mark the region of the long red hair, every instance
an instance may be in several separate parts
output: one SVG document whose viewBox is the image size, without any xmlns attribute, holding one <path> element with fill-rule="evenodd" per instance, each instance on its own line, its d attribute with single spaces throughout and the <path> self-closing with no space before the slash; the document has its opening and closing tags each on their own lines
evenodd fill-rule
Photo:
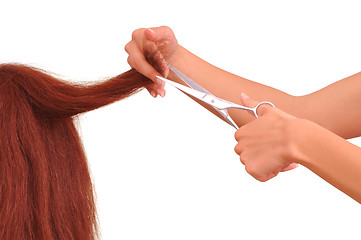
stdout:
<svg viewBox="0 0 361 240">
<path fill-rule="evenodd" d="M 106 105 L 129 96 L 145 86 L 150 85 L 151 81 L 134 70 L 129 71 L 103 82 L 90 85 L 72 83 L 60 80 L 38 69 L 18 64 L 1 64 L 0 69 L 0 240 L 7 240 L 81 240 L 97 239 L 99 237 L 94 199 L 94 191 L 82 143 L 73 122 L 73 118 L 77 115 Z"/>
</svg>

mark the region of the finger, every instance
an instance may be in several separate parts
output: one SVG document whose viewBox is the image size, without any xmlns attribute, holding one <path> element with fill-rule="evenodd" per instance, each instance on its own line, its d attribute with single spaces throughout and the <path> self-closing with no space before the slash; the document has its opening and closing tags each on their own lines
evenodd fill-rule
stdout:
<svg viewBox="0 0 361 240">
<path fill-rule="evenodd" d="M 236 131 L 234 136 L 236 141 L 239 142 L 241 139 L 243 135 L 244 129 L 246 125 L 245 125 L 241 127 Z"/>
<path fill-rule="evenodd" d="M 162 76 L 152 65 L 148 63 L 143 55 L 138 51 L 131 50 L 128 58 L 128 62 L 131 67 L 137 70 L 137 71 L 145 76 L 151 80 L 155 82 L 156 82 L 157 79 L 156 76 Z M 158 86 L 161 87 L 161 86 L 162 85 Z"/>
<path fill-rule="evenodd" d="M 145 29 L 144 34 L 147 40 L 154 42 L 156 42 L 157 37 L 156 36 L 156 31 L 155 33 L 154 28 L 147 28 L 149 29 Z"/>
<path fill-rule="evenodd" d="M 137 29 L 133 31 L 132 36 L 132 42 L 134 41 L 135 43 L 139 45 L 140 44 L 141 44 L 143 40 L 144 34 L 145 29 L 143 28 L 139 28 L 141 29 Z"/>
<path fill-rule="evenodd" d="M 132 57 L 128 57 L 128 62 L 130 66 L 134 68 L 139 72 L 153 81 L 154 81 L 154 77 L 156 82 L 149 87 L 153 90 L 148 92 L 154 97 L 156 97 L 158 93 L 161 97 L 164 97 L 166 93 L 165 88 L 164 90 L 165 83 L 162 81 L 153 76 L 161 76 L 161 75 L 158 71 L 154 69 L 152 65 L 151 65 L 146 61 L 142 61 L 145 63 L 141 66 L 140 66 L 134 61 Z M 142 58 L 142 55 L 138 57 Z"/>
<path fill-rule="evenodd" d="M 249 96 L 244 93 L 242 93 L 241 96 L 242 104 L 247 107 L 252 108 L 256 107 L 259 102 L 252 99 Z M 257 112 L 258 116 L 262 116 L 267 113 L 270 109 L 274 109 L 273 108 L 271 105 L 267 104 L 262 104 L 257 108 Z"/>
<path fill-rule="evenodd" d="M 234 150 L 238 156 L 239 155 L 242 153 L 243 147 L 239 142 L 235 147 Z"/>
<path fill-rule="evenodd" d="M 241 93 L 241 95 L 242 105 L 247 107 L 251 108 L 255 107 L 258 103 L 259 102 L 255 101 L 249 97 L 249 96 L 244 93 Z"/>
<path fill-rule="evenodd" d="M 164 97 L 166 93 L 165 89 L 163 88 L 159 88 L 155 91 L 162 97 Z"/>
<path fill-rule="evenodd" d="M 288 171 L 294 169 L 298 167 L 298 164 L 296 163 L 291 163 L 290 165 L 280 171 L 283 172 Z"/>
<path fill-rule="evenodd" d="M 132 45 L 130 41 L 129 43 L 128 43 L 125 45 L 124 50 L 128 53 L 129 53 L 131 45 Z"/>
<path fill-rule="evenodd" d="M 160 73 L 161 73 L 161 76 L 167 77 L 168 73 L 168 67 L 165 62 L 165 60 L 162 54 L 156 44 L 150 41 L 145 39 L 143 44 L 144 54 L 146 61 L 151 65 Z"/>
<path fill-rule="evenodd" d="M 147 90 L 152 97 L 156 98 L 158 94 L 156 91 L 157 91 L 157 88 L 153 86 L 156 85 L 155 83 L 151 85 L 146 87 Z"/>
<path fill-rule="evenodd" d="M 156 98 L 158 94 L 159 95 L 162 97 L 164 97 L 166 93 L 166 89 L 165 91 L 164 86 L 163 88 L 159 88 L 159 85 L 155 83 L 151 85 L 147 88 L 147 89 L 150 94 L 154 97 Z"/>
<path fill-rule="evenodd" d="M 273 172 L 269 174 L 267 174 L 267 176 L 260 178 L 259 181 L 264 182 L 265 182 L 275 177 L 280 173 L 278 172 Z"/>
<path fill-rule="evenodd" d="M 159 27 L 151 28 L 146 29 L 144 33 L 147 39 L 155 43 L 157 42 L 171 40 L 174 38 L 174 34 L 171 28 L 167 26 L 163 26 Z"/>
<path fill-rule="evenodd" d="M 239 154 L 240 162 L 244 165 L 246 165 L 247 159 L 247 155 L 246 157 L 243 151 L 243 149 L 239 150 L 242 152 Z"/>
<path fill-rule="evenodd" d="M 156 98 L 157 95 L 156 94 L 153 90 L 147 88 L 147 90 L 152 97 L 155 98 Z"/>
<path fill-rule="evenodd" d="M 176 45 L 177 45 L 177 41 L 175 36 L 174 33 L 170 27 L 164 26 L 160 26 L 162 27 L 146 29 L 144 33 L 145 33 L 145 39 L 146 39 L 152 42 L 156 45 L 160 52 L 162 52 L 164 58 L 166 58 L 172 55 L 171 51 L 175 51 Z M 167 66 L 166 71 L 169 71 Z M 164 75 L 167 76 L 167 74 Z"/>
</svg>

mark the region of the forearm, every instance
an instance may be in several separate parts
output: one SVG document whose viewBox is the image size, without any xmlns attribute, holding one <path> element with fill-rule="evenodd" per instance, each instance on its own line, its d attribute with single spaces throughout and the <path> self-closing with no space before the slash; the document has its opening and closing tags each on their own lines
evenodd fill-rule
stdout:
<svg viewBox="0 0 361 240">
<path fill-rule="evenodd" d="M 349 138 L 361 135 L 361 126 L 358 119 L 361 119 L 361 109 L 359 106 L 361 102 L 361 73 L 351 76 L 311 94 L 299 97 L 295 97 L 273 88 L 246 79 L 232 74 L 216 67 L 210 64 L 186 50 L 186 49 L 179 45 L 172 30 L 169 27 L 163 26 L 162 27 L 147 29 L 138 29 L 133 32 L 132 39 L 125 47 L 129 55 L 127 60 L 131 67 L 135 68 L 139 72 L 150 79 L 156 81 L 158 75 L 166 74 L 167 70 L 166 66 L 163 62 L 163 59 L 184 73 L 216 96 L 237 103 L 241 103 L 241 93 L 244 92 L 256 101 L 268 101 L 272 102 L 280 109 L 299 118 L 303 118 L 308 119 L 322 126 L 344 138 Z M 242 110 L 231 109 L 229 112 L 231 116 L 239 126 L 246 124 L 253 119 L 252 115 Z M 148 87 L 148 91 L 155 97 L 158 95 L 164 96 L 163 82 L 159 82 Z M 171 71 L 168 78 L 176 81 L 182 83 Z M 202 105 L 217 115 L 217 112 L 208 106 Z M 155 64 L 158 63 L 160 69 L 156 69 L 150 64 Z"/>
<path fill-rule="evenodd" d="M 188 51 L 180 45 L 172 58 L 167 60 L 168 62 L 216 96 L 233 102 L 241 104 L 241 93 L 244 92 L 253 99 L 260 101 L 269 101 L 275 104 L 279 108 L 286 112 L 299 118 L 304 118 L 312 121 L 335 133 L 344 138 L 351 138 L 361 135 L 361 126 L 358 119 L 361 119 L 361 108 L 359 106 L 361 102 L 361 73 L 349 77 L 328 86 L 314 93 L 299 97 L 293 96 L 273 88 L 235 75 L 214 66 L 205 61 Z M 232 109 L 228 111 L 239 127 L 252 120 L 252 116 L 245 111 Z M 169 78 L 182 83 L 175 75 L 170 73 Z M 216 114 L 214 110 L 208 106 L 201 104 L 206 108 Z"/>
<path fill-rule="evenodd" d="M 169 63 L 202 86 L 216 96 L 241 105 L 241 93 L 244 92 L 254 99 L 262 101 L 270 101 L 276 105 L 279 108 L 292 114 L 298 114 L 298 109 L 296 106 L 296 98 L 281 91 L 246 79 L 235 75 L 216 67 L 201 59 L 184 48 L 180 46 L 179 47 L 173 58 L 168 60 Z M 252 116 L 246 111 L 230 109 L 229 112 L 234 121 L 240 126 L 245 124 L 251 120 Z M 174 74 L 170 73 L 169 78 L 175 81 L 182 83 Z M 201 104 L 214 113 L 214 111 L 209 106 Z"/>
<path fill-rule="evenodd" d="M 361 148 L 358 147 L 348 142 L 342 138 L 312 122 L 304 120 L 297 120 L 302 122 L 294 131 L 296 136 L 298 136 L 296 141 L 297 145 L 296 149 L 297 151 L 296 155 L 299 156 L 297 162 L 303 165 L 328 182 L 332 185 L 345 193 L 355 200 L 361 203 Z"/>
</svg>

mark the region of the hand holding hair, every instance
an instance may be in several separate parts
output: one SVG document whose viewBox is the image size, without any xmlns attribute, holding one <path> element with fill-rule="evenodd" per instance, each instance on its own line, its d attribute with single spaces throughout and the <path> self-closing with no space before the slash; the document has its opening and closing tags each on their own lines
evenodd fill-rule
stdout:
<svg viewBox="0 0 361 240">
<path fill-rule="evenodd" d="M 178 43 L 171 28 L 164 26 L 146 29 L 143 28 L 135 30 L 132 34 L 132 40 L 125 46 L 125 50 L 129 55 L 127 60 L 130 66 L 154 82 L 155 83 L 146 88 L 154 98 L 158 94 L 163 97 L 165 96 L 164 83 L 156 79 L 156 75 L 167 77 L 169 72 L 169 70 L 165 62 L 171 60 L 174 56 L 178 48 Z"/>
</svg>

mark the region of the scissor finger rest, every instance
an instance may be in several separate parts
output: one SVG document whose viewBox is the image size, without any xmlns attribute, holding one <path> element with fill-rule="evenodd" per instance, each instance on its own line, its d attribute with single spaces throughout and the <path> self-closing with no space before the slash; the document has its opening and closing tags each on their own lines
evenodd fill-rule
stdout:
<svg viewBox="0 0 361 240">
<path fill-rule="evenodd" d="M 252 109 L 252 110 L 256 118 L 259 118 L 259 116 L 257 112 L 258 108 L 262 105 L 265 104 L 272 105 L 270 106 L 274 107 L 276 106 L 272 103 L 268 101 L 263 101 L 259 103 L 253 108 Z"/>
</svg>

